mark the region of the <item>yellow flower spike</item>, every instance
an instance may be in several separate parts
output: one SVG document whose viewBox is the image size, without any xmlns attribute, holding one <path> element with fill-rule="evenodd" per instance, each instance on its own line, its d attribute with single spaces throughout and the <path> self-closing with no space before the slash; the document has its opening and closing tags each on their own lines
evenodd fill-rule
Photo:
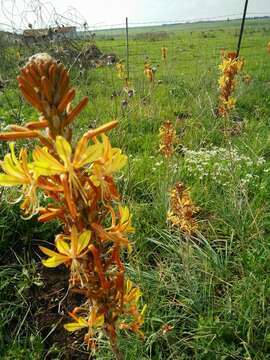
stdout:
<svg viewBox="0 0 270 360">
<path fill-rule="evenodd" d="M 230 97 L 235 89 L 236 83 L 236 77 L 242 69 L 244 65 L 244 60 L 238 58 L 236 53 L 232 52 L 233 53 L 223 53 L 223 58 L 222 62 L 219 66 L 219 70 L 221 71 L 221 75 L 218 81 L 220 92 L 219 100 L 220 104 L 217 110 L 219 116 L 227 116 L 231 110 L 235 107 L 235 100 Z"/>
<path fill-rule="evenodd" d="M 167 214 L 167 219 L 174 227 L 178 227 L 182 232 L 186 234 L 191 235 L 198 229 L 198 224 L 195 218 L 195 214 L 201 209 L 194 205 L 191 199 L 189 189 L 185 187 L 182 183 L 178 183 L 170 192 L 170 209 Z"/>
<path fill-rule="evenodd" d="M 178 142 L 178 138 L 176 134 L 176 131 L 172 123 L 168 120 L 163 123 L 159 130 L 159 134 L 160 142 L 159 149 L 162 154 L 166 159 L 171 158 L 175 151 L 174 145 Z"/>
<path fill-rule="evenodd" d="M 120 79 L 124 79 L 125 75 L 125 66 L 121 60 L 120 62 L 116 64 L 116 70 Z"/>
<path fill-rule="evenodd" d="M 17 157 L 12 144 L 11 151 L 0 164 L 4 171 L 0 175 L 0 185 L 13 186 L 21 185 L 21 207 L 27 215 L 39 212 L 39 220 L 44 222 L 59 218 L 65 233 L 55 237 L 55 248 L 51 250 L 41 246 L 40 250 L 44 255 L 42 262 L 46 267 L 55 268 L 61 265 L 68 267 L 69 279 L 69 286 L 84 297 L 83 305 L 79 304 L 70 315 L 73 319 L 64 328 L 69 331 L 85 330 L 85 344 L 93 350 L 102 333 L 107 336 L 116 355 L 120 354 L 117 343 L 118 331 L 121 327 L 119 323 L 125 317 L 129 324 L 124 324 L 123 328 L 128 329 L 142 335 L 140 327 L 143 323 L 144 308 L 141 312 L 136 306 L 142 292 L 130 282 L 125 283 L 125 267 L 122 257 L 122 249 L 131 250 L 127 234 L 134 232 L 131 222 L 131 215 L 128 208 L 120 206 L 115 212 L 112 207 L 120 197 L 113 175 L 126 164 L 127 158 L 120 149 L 112 147 L 109 140 L 104 134 L 116 127 L 118 121 L 112 121 L 97 128 L 87 131 L 77 144 L 72 144 L 72 130 L 69 125 L 88 103 L 85 97 L 75 108 L 71 103 L 75 93 L 69 84 L 69 75 L 63 64 L 59 64 L 47 54 L 39 54 L 31 58 L 22 70 L 19 79 L 20 88 L 26 100 L 41 113 L 40 121 L 27 123 L 23 126 L 12 124 L 8 133 L 0 134 L 0 140 L 10 140 L 24 138 L 37 138 L 41 145 L 34 148 L 32 155 L 33 161 L 28 163 L 26 148 L 22 149 Z M 46 209 L 39 206 L 37 188 L 49 199 Z M 131 85 L 126 81 L 127 91 Z"/>
<path fill-rule="evenodd" d="M 167 48 L 164 46 L 161 48 L 162 60 L 166 62 L 168 52 L 168 48 Z"/>
</svg>

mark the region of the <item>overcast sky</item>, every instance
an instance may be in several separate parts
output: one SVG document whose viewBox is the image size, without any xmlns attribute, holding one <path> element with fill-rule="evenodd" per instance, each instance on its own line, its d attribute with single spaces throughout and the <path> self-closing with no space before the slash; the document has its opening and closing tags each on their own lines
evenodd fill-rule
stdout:
<svg viewBox="0 0 270 360">
<path fill-rule="evenodd" d="M 33 27 L 42 27 L 54 22 L 55 14 L 58 14 L 57 19 L 59 20 L 63 15 L 62 23 L 66 22 L 65 18 L 69 19 L 75 24 L 81 24 L 86 20 L 91 29 L 94 24 L 96 27 L 114 24 L 122 24 L 126 16 L 129 17 L 130 23 L 161 22 L 160 23 L 172 21 L 219 18 L 242 14 L 245 0 L 131 0 L 76 0 L 55 0 L 51 2 L 44 0 L 1 0 L 2 6 L 0 10 L 0 23 L 10 25 L 16 28 L 24 28 L 29 23 L 33 24 Z M 248 15 L 253 16 L 270 15 L 270 0 L 249 0 Z M 40 8 L 39 4 L 43 4 Z"/>
</svg>

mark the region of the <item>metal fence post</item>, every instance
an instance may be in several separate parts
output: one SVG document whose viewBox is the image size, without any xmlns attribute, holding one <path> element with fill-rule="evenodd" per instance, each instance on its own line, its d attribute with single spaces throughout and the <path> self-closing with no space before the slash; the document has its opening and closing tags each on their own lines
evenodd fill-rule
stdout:
<svg viewBox="0 0 270 360">
<path fill-rule="evenodd" d="M 126 62 L 127 76 L 128 81 L 129 79 L 129 40 L 128 23 L 128 17 L 126 17 Z"/>
<path fill-rule="evenodd" d="M 241 45 L 242 39 L 244 28 L 246 18 L 246 14 L 248 5 L 248 0 L 246 0 L 245 3 L 243 15 L 242 20 L 240 32 L 237 48 L 237 57 L 239 56 Z"/>
</svg>

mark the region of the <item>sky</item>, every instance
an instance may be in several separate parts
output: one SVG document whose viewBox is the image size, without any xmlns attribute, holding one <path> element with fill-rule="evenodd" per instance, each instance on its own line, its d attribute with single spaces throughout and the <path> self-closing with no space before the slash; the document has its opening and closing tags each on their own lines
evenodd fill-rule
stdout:
<svg viewBox="0 0 270 360">
<path fill-rule="evenodd" d="M 30 22 L 34 28 L 43 27 L 55 23 L 55 19 L 67 25 L 68 22 L 78 26 L 82 24 L 86 21 L 90 29 L 106 27 L 110 25 L 124 24 L 125 17 L 129 17 L 129 23 L 136 25 L 142 23 L 158 23 L 188 21 L 203 19 L 223 18 L 239 16 L 243 11 L 245 0 L 77 0 L 75 5 L 75 0 L 55 0 L 52 2 L 44 0 L 1 0 L 0 17 L 0 27 L 10 27 L 14 29 L 24 29 Z M 249 0 L 248 13 L 251 16 L 256 16 L 270 15 L 270 0 Z"/>
</svg>

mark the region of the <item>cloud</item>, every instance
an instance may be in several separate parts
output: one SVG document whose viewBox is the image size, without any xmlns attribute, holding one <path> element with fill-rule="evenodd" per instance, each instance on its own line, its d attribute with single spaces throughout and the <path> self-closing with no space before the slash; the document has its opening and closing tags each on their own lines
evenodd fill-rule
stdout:
<svg viewBox="0 0 270 360">
<path fill-rule="evenodd" d="M 242 14 L 245 0 L 81 0 L 75 3 L 71 0 L 58 0 L 52 3 L 45 0 L 33 0 L 29 3 L 24 0 L 5 0 L 1 3 L 6 7 L 1 9 L 0 14 L 0 23 L 13 23 L 15 27 L 27 26 L 27 22 L 30 17 L 29 7 L 34 8 L 36 3 L 43 2 L 46 6 L 42 10 L 45 21 L 49 19 L 48 9 L 52 12 L 53 6 L 59 14 L 66 14 L 79 22 L 87 21 L 90 26 L 94 24 L 106 25 L 113 24 L 123 24 L 127 15 L 131 23 L 137 22 L 141 23 L 146 22 L 160 22 L 185 20 L 206 19 L 221 17 L 225 18 L 234 14 L 239 16 Z M 270 14 L 269 0 L 249 0 L 248 14 L 256 15 Z M 76 6 L 79 13 L 67 11 L 67 9 Z M 15 13 L 13 8 L 15 3 Z M 24 7 L 28 4 L 28 8 Z M 30 21 L 34 22 L 35 19 Z"/>
</svg>

